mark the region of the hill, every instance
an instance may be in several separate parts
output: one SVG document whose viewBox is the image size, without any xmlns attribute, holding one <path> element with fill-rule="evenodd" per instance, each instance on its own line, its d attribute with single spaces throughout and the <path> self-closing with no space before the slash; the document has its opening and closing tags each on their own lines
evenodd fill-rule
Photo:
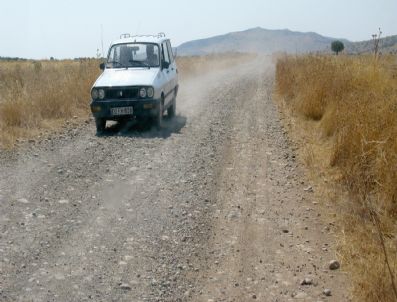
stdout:
<svg viewBox="0 0 397 302">
<path fill-rule="evenodd" d="M 313 32 L 297 32 L 286 29 L 278 30 L 269 30 L 258 27 L 242 31 L 234 32 L 209 38 L 191 41 L 184 43 L 178 47 L 178 54 L 183 55 L 201 55 L 213 53 L 231 52 L 266 53 L 270 54 L 276 52 L 299 53 L 322 51 L 329 49 L 331 42 L 335 40 L 334 38 L 326 37 Z M 346 39 L 342 42 L 348 42 Z"/>
<path fill-rule="evenodd" d="M 345 44 L 346 51 L 349 53 L 356 54 L 368 53 L 373 51 L 373 40 L 365 40 L 367 41 L 353 42 L 349 42 Z M 382 38 L 381 38 L 379 46 L 379 48 L 382 53 L 397 53 L 397 35 L 392 35 L 394 36 L 390 36 Z"/>
</svg>

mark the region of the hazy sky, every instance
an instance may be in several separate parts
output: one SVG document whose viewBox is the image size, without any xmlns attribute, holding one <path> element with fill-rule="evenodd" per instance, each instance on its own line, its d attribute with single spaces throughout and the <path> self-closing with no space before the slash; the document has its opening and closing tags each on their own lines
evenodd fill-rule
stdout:
<svg viewBox="0 0 397 302">
<path fill-rule="evenodd" d="M 234 0 L 201 0 L 197 1 L 167 0 L 122 0 L 102 1 L 66 0 L 62 1 L 38 0 L 3 0 L 0 6 L 0 56 L 16 56 L 32 58 L 48 58 L 52 56 L 59 58 L 86 56 L 95 56 L 97 48 L 101 49 L 101 24 L 103 28 L 104 47 L 106 52 L 110 42 L 118 38 L 121 33 L 130 33 L 139 34 L 165 32 L 171 39 L 174 47 L 186 41 L 259 26 L 268 29 L 282 29 L 286 28 L 297 31 L 314 31 L 326 36 L 346 38 L 352 40 L 367 40 L 380 26 L 385 35 L 397 34 L 397 0 Z"/>
</svg>

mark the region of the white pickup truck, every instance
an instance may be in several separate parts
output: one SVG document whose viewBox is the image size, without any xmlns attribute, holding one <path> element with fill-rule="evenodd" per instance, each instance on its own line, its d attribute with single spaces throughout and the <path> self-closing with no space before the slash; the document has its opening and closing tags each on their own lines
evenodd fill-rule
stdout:
<svg viewBox="0 0 397 302">
<path fill-rule="evenodd" d="M 106 62 L 99 65 L 103 72 L 96 81 L 91 90 L 91 110 L 96 122 L 97 133 L 105 130 L 107 120 L 122 121 L 130 119 L 143 120 L 151 119 L 159 130 L 161 128 L 163 115 L 166 110 L 169 117 L 174 117 L 176 110 L 176 98 L 178 91 L 178 72 L 170 40 L 163 33 L 156 35 L 148 35 L 132 36 L 128 34 L 123 35 L 116 41 L 111 44 Z"/>
</svg>

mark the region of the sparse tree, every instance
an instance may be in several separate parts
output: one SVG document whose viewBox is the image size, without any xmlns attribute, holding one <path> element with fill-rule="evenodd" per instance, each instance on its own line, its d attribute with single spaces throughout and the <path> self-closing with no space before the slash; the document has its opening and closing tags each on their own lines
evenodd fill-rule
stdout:
<svg viewBox="0 0 397 302">
<path fill-rule="evenodd" d="M 344 45 L 341 41 L 337 40 L 338 41 L 334 41 L 331 43 L 331 47 L 332 51 L 336 53 L 336 55 L 340 54 L 338 53 L 344 50 Z"/>
</svg>

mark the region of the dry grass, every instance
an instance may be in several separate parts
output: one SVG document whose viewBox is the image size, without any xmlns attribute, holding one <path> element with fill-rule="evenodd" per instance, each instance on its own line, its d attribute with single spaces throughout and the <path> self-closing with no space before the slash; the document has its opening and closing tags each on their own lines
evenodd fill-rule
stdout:
<svg viewBox="0 0 397 302">
<path fill-rule="evenodd" d="M 75 117 L 87 117 L 89 110 L 90 88 L 93 82 L 99 74 L 98 61 L 94 60 L 87 60 L 83 61 L 68 61 L 54 62 L 50 61 L 22 62 L 0 62 L 0 145 L 4 147 L 11 147 L 17 139 L 33 137 L 46 129 L 51 130 L 58 127 L 66 120 Z"/>
<path fill-rule="evenodd" d="M 321 173 L 334 180 L 335 199 L 340 201 L 338 207 L 340 212 L 339 223 L 344 238 L 340 247 L 340 252 L 346 268 L 351 273 L 354 289 L 354 295 L 357 301 L 396 301 L 392 279 L 397 279 L 397 246 L 396 242 L 397 192 L 397 66 L 396 57 L 390 56 L 375 60 L 369 56 L 346 57 L 342 56 L 304 56 L 300 57 L 285 57 L 278 60 L 276 75 L 276 91 L 281 107 L 288 118 L 294 120 L 293 136 L 304 143 L 310 141 L 312 153 L 303 155 L 305 161 L 311 162 L 308 169 L 318 169 L 317 174 Z M 388 259 L 389 268 L 386 262 L 386 255 Z"/>
<path fill-rule="evenodd" d="M 253 59 L 256 55 L 251 54 L 229 53 L 227 54 L 216 54 L 204 56 L 177 57 L 177 61 L 178 68 L 180 71 L 180 76 L 183 78 L 189 77 L 193 77 L 203 73 L 225 69 L 229 68 L 237 64 L 243 63 Z"/>
<path fill-rule="evenodd" d="M 100 73 L 98 60 L 86 60 L 82 61 L 50 61 L 0 62 L 0 147 L 12 147 L 17 140 L 24 140 L 57 130 L 64 125 L 66 121 L 74 117 L 74 121 L 78 122 L 89 117 L 90 90 L 93 83 Z M 240 63 L 252 58 L 253 55 L 233 54 L 215 55 L 201 57 L 178 57 L 177 62 L 181 78 L 192 76 L 218 69 L 226 68 L 234 64 Z"/>
</svg>

